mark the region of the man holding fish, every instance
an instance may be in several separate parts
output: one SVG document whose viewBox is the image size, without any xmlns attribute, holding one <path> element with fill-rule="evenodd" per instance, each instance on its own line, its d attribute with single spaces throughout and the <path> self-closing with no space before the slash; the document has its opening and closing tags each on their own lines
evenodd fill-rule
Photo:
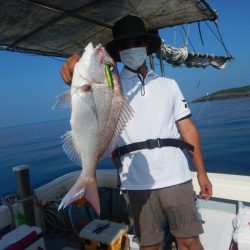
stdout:
<svg viewBox="0 0 250 250">
<path fill-rule="evenodd" d="M 128 15 L 117 21 L 112 28 L 113 40 L 105 46 L 110 56 L 117 62 L 122 62 L 124 67 L 119 75 L 123 94 L 127 101 L 126 107 L 128 112 L 133 111 L 133 117 L 129 115 L 120 133 L 120 137 L 112 154 L 114 162 L 121 161 L 119 171 L 122 191 L 128 206 L 129 213 L 135 227 L 135 233 L 139 240 L 141 249 L 146 250 L 155 250 L 160 249 L 164 234 L 162 227 L 165 218 L 167 218 L 171 232 L 176 238 L 180 250 L 199 250 L 203 248 L 199 239 L 199 234 L 203 233 L 202 224 L 196 207 L 192 179 L 187 160 L 182 150 L 187 149 L 197 170 L 197 176 L 201 191 L 200 195 L 207 200 L 212 196 L 212 186 L 209 180 L 204 166 L 198 131 L 190 118 L 191 114 L 186 102 L 177 84 L 174 80 L 159 76 L 146 66 L 146 56 L 159 50 L 162 41 L 158 35 L 147 32 L 143 21 L 136 16 Z M 81 58 L 76 55 L 69 58 L 62 68 L 61 74 L 65 82 L 70 85 L 75 66 Z M 113 66 L 113 62 L 111 58 L 108 63 Z M 119 81 L 115 75 L 115 81 Z"/>
</svg>

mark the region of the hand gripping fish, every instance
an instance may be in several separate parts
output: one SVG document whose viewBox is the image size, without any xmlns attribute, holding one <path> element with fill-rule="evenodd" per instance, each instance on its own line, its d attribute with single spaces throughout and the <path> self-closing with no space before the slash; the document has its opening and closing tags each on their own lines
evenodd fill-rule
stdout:
<svg viewBox="0 0 250 250">
<path fill-rule="evenodd" d="M 65 107 L 68 103 L 71 107 L 71 116 L 70 120 L 71 130 L 62 136 L 63 144 L 63 149 L 70 159 L 76 164 L 82 166 L 82 171 L 77 181 L 66 195 L 60 204 L 59 209 L 64 208 L 74 201 L 85 197 L 91 204 L 99 216 L 100 212 L 100 205 L 97 184 L 95 175 L 97 162 L 106 153 L 110 153 L 114 148 L 117 140 L 122 130 L 126 124 L 133 115 L 133 110 L 123 97 L 117 70 L 110 71 L 110 66 L 113 67 L 114 63 L 107 53 L 104 47 L 99 45 L 94 48 L 91 42 L 89 43 L 79 61 L 75 66 L 74 71 L 71 88 L 70 90 L 57 97 L 56 103 L 53 107 Z"/>
</svg>

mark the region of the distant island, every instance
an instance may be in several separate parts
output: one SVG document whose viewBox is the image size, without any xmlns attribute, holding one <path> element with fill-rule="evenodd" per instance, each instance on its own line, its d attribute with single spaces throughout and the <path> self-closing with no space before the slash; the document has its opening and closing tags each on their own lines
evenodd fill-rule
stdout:
<svg viewBox="0 0 250 250">
<path fill-rule="evenodd" d="M 234 98 L 245 97 L 249 97 L 250 95 L 250 85 L 246 86 L 237 88 L 232 88 L 219 91 L 207 95 L 193 100 L 191 101 L 192 103 L 208 101 L 217 100 L 221 100 Z"/>
</svg>

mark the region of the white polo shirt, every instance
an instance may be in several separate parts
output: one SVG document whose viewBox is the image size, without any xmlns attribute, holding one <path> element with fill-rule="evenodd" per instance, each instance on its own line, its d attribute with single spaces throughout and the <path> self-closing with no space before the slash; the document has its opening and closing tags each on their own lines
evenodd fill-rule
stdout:
<svg viewBox="0 0 250 250">
<path fill-rule="evenodd" d="M 118 145 L 121 146 L 150 139 L 165 138 L 174 138 L 179 139 L 180 135 L 177 129 L 176 121 L 190 114 L 190 111 L 184 98 L 177 84 L 174 80 L 158 76 L 153 71 L 149 71 L 144 81 L 145 85 L 145 95 L 141 96 L 141 90 L 142 84 L 137 74 L 123 67 L 120 75 L 124 96 L 127 98 L 135 113 L 134 117 L 128 122 L 121 135 L 121 140 Z M 128 153 L 121 157 L 122 165 L 120 169 L 121 189 L 134 190 L 142 190 L 162 188 L 182 183 L 191 179 L 191 175 L 187 160 L 181 149 L 173 147 L 156 148 L 151 150 L 145 149 Z"/>
</svg>

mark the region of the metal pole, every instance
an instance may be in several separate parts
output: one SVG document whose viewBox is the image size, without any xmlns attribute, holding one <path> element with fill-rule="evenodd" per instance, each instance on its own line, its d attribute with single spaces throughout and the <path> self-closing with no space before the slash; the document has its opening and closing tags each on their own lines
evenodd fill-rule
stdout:
<svg viewBox="0 0 250 250">
<path fill-rule="evenodd" d="M 165 73 L 163 61 L 163 58 L 161 50 L 159 52 L 159 60 L 160 64 L 161 76 L 165 77 Z"/>
<path fill-rule="evenodd" d="M 29 168 L 28 165 L 19 165 L 19 166 L 12 167 L 16 177 L 16 185 L 17 197 L 20 203 L 22 203 L 24 212 L 25 220 L 27 224 L 32 226 L 35 225 L 34 207 L 33 200 L 33 191 L 30 186 L 29 172 Z"/>
<path fill-rule="evenodd" d="M 153 56 L 151 53 L 149 56 L 150 66 L 153 71 L 155 70 L 154 63 Z"/>
</svg>

